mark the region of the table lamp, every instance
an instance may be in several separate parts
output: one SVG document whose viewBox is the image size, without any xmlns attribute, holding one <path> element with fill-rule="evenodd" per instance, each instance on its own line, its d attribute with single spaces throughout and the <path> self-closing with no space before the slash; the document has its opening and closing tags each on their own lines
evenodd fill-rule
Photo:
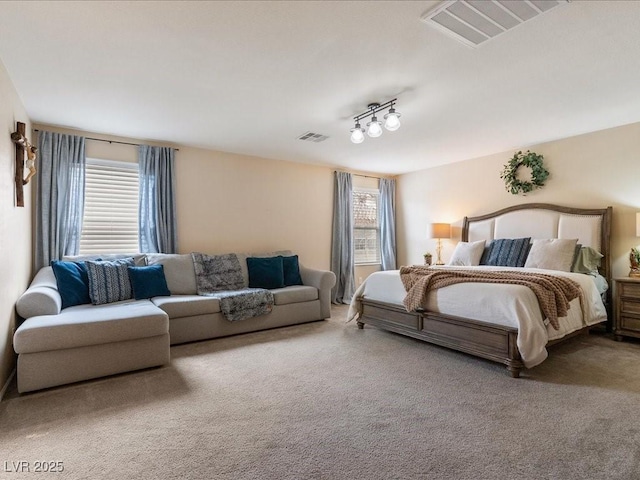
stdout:
<svg viewBox="0 0 640 480">
<path fill-rule="evenodd" d="M 438 240 L 437 249 L 436 248 L 437 258 L 436 265 L 443 265 L 444 263 L 441 258 L 442 248 L 441 240 L 451 238 L 451 225 L 447 223 L 431 223 L 429 230 L 430 238 L 434 238 Z"/>
</svg>

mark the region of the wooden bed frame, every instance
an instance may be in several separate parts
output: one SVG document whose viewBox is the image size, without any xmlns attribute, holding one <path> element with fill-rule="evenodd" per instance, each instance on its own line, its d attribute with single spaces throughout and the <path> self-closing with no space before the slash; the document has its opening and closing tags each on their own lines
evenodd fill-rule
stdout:
<svg viewBox="0 0 640 480">
<path fill-rule="evenodd" d="M 512 377 L 517 378 L 524 366 L 516 344 L 518 329 L 466 318 L 457 317 L 428 311 L 407 312 L 403 307 L 362 297 L 362 313 L 357 322 L 360 329 L 366 324 L 487 359 L 504 364 Z M 611 287 L 610 235 L 612 208 L 598 209 L 571 208 L 548 204 L 535 203 L 509 207 L 490 214 L 476 217 L 464 218 L 462 232 L 462 241 L 469 241 L 469 228 L 472 223 L 491 219 L 510 212 L 521 210 L 540 209 L 574 215 L 601 216 L 600 250 L 603 255 L 600 271 Z M 605 304 L 608 314 L 607 325 L 610 329 L 611 307 L 611 288 L 609 288 Z M 586 328 L 548 344 L 551 345 L 562 341 L 590 328 Z"/>
</svg>

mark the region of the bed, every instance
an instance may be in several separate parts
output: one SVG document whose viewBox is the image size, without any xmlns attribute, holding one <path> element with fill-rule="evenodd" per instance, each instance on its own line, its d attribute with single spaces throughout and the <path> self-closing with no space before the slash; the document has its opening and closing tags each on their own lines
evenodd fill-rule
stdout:
<svg viewBox="0 0 640 480">
<path fill-rule="evenodd" d="M 597 287 L 594 277 L 581 273 L 553 272 L 557 275 L 570 278 L 581 285 L 583 299 L 572 299 L 567 316 L 562 318 L 561 327 L 558 331 L 545 321 L 535 296 L 528 288 L 521 285 L 470 283 L 449 286 L 429 292 L 426 307 L 408 312 L 403 303 L 406 292 L 397 270 L 373 273 L 357 290 L 349 309 L 348 319 L 357 319 L 358 329 L 369 325 L 505 364 L 511 376 L 517 378 L 522 370 L 540 364 L 547 356 L 546 347 L 588 330 L 596 324 L 610 325 L 611 290 Z M 612 208 L 596 209 L 580 209 L 547 204 L 524 204 L 507 208 L 482 216 L 464 218 L 461 238 L 463 242 L 529 237 L 533 239 L 576 239 L 583 247 L 591 247 L 603 255 L 598 272 L 593 273 L 611 286 L 610 232 Z M 548 270 L 494 267 L 471 267 L 495 271 L 536 271 L 553 273 Z"/>
</svg>

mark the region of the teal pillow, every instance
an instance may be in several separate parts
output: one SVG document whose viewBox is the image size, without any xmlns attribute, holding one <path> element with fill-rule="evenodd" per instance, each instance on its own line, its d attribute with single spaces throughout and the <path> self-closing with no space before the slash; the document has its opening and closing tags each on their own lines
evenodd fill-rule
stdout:
<svg viewBox="0 0 640 480">
<path fill-rule="evenodd" d="M 53 260 L 51 264 L 56 280 L 57 287 L 62 301 L 62 309 L 72 306 L 91 303 L 89 292 L 89 281 L 85 262 L 76 262 Z"/>
<path fill-rule="evenodd" d="M 286 286 L 299 285 L 303 285 L 300 273 L 298 255 L 294 255 L 292 256 L 283 256 L 284 285 Z"/>
<path fill-rule="evenodd" d="M 525 238 L 513 239 L 498 239 L 494 240 L 486 247 L 481 259 L 480 265 L 518 267 L 524 267 L 529 251 L 531 247 L 530 242 L 530 237 Z"/>
<path fill-rule="evenodd" d="M 162 264 L 150 266 L 134 267 L 128 266 L 128 272 L 133 292 L 135 300 L 146 299 L 159 296 L 170 296 L 171 294 L 168 288 Z"/>
<path fill-rule="evenodd" d="M 126 258 L 110 261 L 86 261 L 89 283 L 89 294 L 92 304 L 96 305 L 115 302 L 130 299 L 132 298 L 132 291 L 127 268 L 134 265 L 134 258 Z"/>
<path fill-rule="evenodd" d="M 273 289 L 285 287 L 284 276 L 283 256 L 269 257 L 264 258 L 256 257 L 247 257 L 247 263 L 249 278 L 249 288 L 256 288 Z"/>
</svg>

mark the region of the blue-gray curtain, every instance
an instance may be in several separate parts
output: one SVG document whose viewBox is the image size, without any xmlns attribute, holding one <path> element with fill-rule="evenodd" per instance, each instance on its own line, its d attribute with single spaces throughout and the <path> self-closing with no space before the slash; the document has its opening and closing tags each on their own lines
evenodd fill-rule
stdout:
<svg viewBox="0 0 640 480">
<path fill-rule="evenodd" d="M 335 172 L 334 191 L 334 199 L 331 256 L 331 270 L 336 274 L 336 284 L 332 290 L 332 303 L 349 303 L 355 291 L 354 272 L 353 220 L 352 179 L 351 174 L 343 172 Z"/>
<path fill-rule="evenodd" d="M 84 209 L 85 160 L 85 137 L 62 134 L 45 131 L 40 131 L 38 137 L 38 173 L 35 178 L 36 182 L 35 260 L 35 268 L 39 269 L 50 264 L 51 260 L 57 260 L 66 255 L 76 255 L 79 249 Z"/>
<path fill-rule="evenodd" d="M 139 238 L 140 252 L 147 253 L 177 253 L 177 245 L 174 166 L 175 149 L 164 147 L 156 147 L 141 145 L 139 149 L 139 168 L 140 184 L 139 207 Z"/>
<path fill-rule="evenodd" d="M 380 222 L 382 270 L 393 270 L 397 268 L 396 263 L 396 245 L 395 222 L 395 179 L 388 179 L 382 178 L 379 185 L 380 195 L 380 207 L 379 218 Z"/>
</svg>

